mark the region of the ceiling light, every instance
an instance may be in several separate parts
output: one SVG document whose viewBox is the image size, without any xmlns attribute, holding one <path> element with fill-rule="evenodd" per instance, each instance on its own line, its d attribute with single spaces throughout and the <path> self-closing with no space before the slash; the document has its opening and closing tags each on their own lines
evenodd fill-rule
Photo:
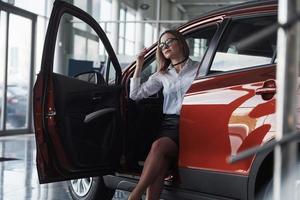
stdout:
<svg viewBox="0 0 300 200">
<path fill-rule="evenodd" d="M 146 3 L 142 3 L 141 5 L 140 3 L 140 7 L 142 10 L 146 10 L 149 9 L 150 5 Z"/>
</svg>

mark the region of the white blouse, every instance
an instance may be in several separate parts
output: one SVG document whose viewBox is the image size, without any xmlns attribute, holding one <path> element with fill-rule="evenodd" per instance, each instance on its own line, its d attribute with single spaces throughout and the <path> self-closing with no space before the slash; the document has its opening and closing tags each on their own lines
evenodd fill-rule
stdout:
<svg viewBox="0 0 300 200">
<path fill-rule="evenodd" d="M 197 70 L 199 66 L 199 62 L 193 61 L 190 59 L 188 59 L 183 66 L 179 73 L 177 73 L 174 67 L 169 67 L 166 73 L 157 72 L 150 76 L 148 80 L 144 83 L 140 85 L 140 78 L 131 78 L 130 81 L 130 95 L 129 95 L 132 100 L 139 100 L 150 96 L 156 93 L 163 87 L 164 102 L 163 105 L 163 114 L 180 114 L 183 99 L 185 94 L 191 85 L 196 75 Z"/>
</svg>

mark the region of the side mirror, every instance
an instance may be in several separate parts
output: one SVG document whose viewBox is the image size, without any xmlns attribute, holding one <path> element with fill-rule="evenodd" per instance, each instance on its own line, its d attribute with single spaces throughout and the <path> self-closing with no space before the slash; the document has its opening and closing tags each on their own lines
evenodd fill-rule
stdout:
<svg viewBox="0 0 300 200">
<path fill-rule="evenodd" d="M 74 77 L 77 79 L 88 82 L 89 83 L 100 85 L 106 85 L 106 84 L 105 80 L 100 72 L 94 71 L 88 71 L 90 72 L 85 72 L 75 75 Z"/>
</svg>

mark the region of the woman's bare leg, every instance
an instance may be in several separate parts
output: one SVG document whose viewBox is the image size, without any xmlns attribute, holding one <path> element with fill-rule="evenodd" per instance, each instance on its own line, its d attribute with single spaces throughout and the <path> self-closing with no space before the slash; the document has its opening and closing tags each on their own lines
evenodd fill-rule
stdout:
<svg viewBox="0 0 300 200">
<path fill-rule="evenodd" d="M 146 200 L 158 200 L 160 196 L 163 189 L 165 176 L 167 172 L 169 164 L 169 161 L 167 160 L 165 160 L 164 168 L 163 169 L 162 168 L 160 173 L 152 183 L 150 186 L 148 186 L 146 194 Z"/>
<path fill-rule="evenodd" d="M 153 143 L 150 151 L 145 162 L 142 174 L 139 181 L 137 185 L 129 197 L 129 200 L 139 200 L 145 191 L 147 187 L 148 187 L 158 179 L 162 181 L 161 182 L 157 181 L 157 187 L 153 184 L 152 188 L 159 188 L 157 189 L 161 191 L 160 186 L 158 185 L 163 184 L 163 180 L 161 177 L 161 172 L 166 168 L 168 168 L 169 162 L 166 160 L 170 157 L 172 157 L 176 158 L 178 153 L 178 148 L 176 143 L 169 138 L 165 137 L 162 137 L 157 140 Z M 150 190 L 150 195 L 153 193 L 160 192 L 154 189 Z"/>
</svg>

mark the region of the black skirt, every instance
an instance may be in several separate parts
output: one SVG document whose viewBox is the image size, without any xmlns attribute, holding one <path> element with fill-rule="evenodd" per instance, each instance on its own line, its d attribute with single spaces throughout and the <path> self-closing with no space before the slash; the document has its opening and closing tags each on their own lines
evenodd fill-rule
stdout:
<svg viewBox="0 0 300 200">
<path fill-rule="evenodd" d="M 159 131 L 158 138 L 165 137 L 167 137 L 171 139 L 178 145 L 179 145 L 179 115 L 173 114 L 164 114 L 163 118 Z"/>
</svg>

